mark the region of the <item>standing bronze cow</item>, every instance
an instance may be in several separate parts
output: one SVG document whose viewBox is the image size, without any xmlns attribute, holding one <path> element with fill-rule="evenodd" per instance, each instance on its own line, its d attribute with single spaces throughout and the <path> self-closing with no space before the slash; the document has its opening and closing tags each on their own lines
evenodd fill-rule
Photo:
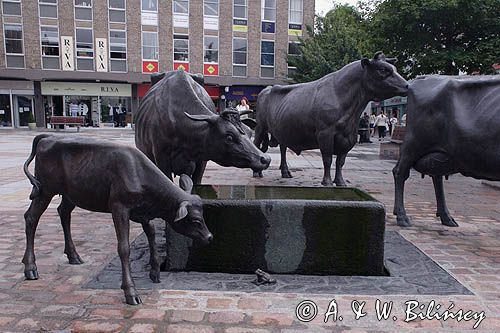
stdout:
<svg viewBox="0 0 500 333">
<path fill-rule="evenodd" d="M 240 122 L 237 110 L 223 110 L 219 116 L 215 112 L 215 107 L 209 95 L 198 82 L 202 82 L 200 76 L 189 74 L 183 71 L 172 71 L 153 78 L 153 85 L 144 98 L 135 117 L 136 121 L 135 141 L 137 147 L 143 152 L 172 180 L 172 175 L 186 174 L 192 177 L 195 184 L 200 184 L 207 160 L 211 160 L 223 166 L 232 166 L 242 168 L 250 168 L 257 172 L 267 168 L 271 161 L 270 157 L 259 150 L 246 135 L 244 125 Z"/>
<path fill-rule="evenodd" d="M 403 200 L 404 184 L 412 167 L 423 174 L 431 175 L 434 185 L 437 204 L 437 215 L 443 225 L 454 227 L 458 225 L 449 212 L 446 206 L 443 183 L 443 177 L 456 173 L 479 179 L 500 180 L 500 77 L 490 77 L 436 76 L 419 77 L 412 82 L 408 93 L 407 122 L 405 138 L 400 150 L 400 158 L 393 171 L 395 183 L 395 194 L 394 213 L 397 217 L 397 225 L 408 226 L 412 224 L 406 213 Z"/>
<path fill-rule="evenodd" d="M 322 185 L 332 185 L 330 170 L 332 162 L 332 155 L 336 155 L 336 169 L 334 182 L 338 186 L 346 186 L 342 174 L 342 170 L 347 154 L 354 146 L 357 140 L 357 132 L 360 115 L 369 101 L 386 99 L 398 95 L 407 95 L 408 82 L 398 74 L 392 63 L 394 59 L 386 59 L 382 52 L 377 52 L 372 60 L 365 58 L 347 65 L 338 71 L 312 82 L 285 86 L 278 85 L 264 89 L 258 96 L 257 107 L 257 125 L 254 143 L 266 152 L 271 134 L 271 140 L 280 145 L 281 157 L 280 166 L 282 177 L 287 178 L 292 177 L 286 162 L 286 153 L 287 147 L 299 155 L 303 150 L 320 149 L 322 155 L 324 170 Z"/>
<path fill-rule="evenodd" d="M 39 220 L 55 195 L 63 195 L 58 209 L 64 233 L 65 243 L 64 252 L 67 256 L 70 264 L 79 264 L 83 263 L 77 252 L 71 236 L 70 226 L 72 210 L 77 206 L 90 211 L 111 213 L 118 241 L 118 251 L 122 267 L 122 287 L 128 304 L 135 305 L 141 303 L 130 272 L 129 220 L 140 223 L 148 239 L 150 251 L 150 277 L 153 282 L 160 282 L 160 267 L 156 249 L 154 226 L 149 222 L 155 218 L 161 218 L 169 222 L 175 231 L 206 244 L 210 242 L 213 237 L 205 225 L 200 197 L 190 194 L 192 183 L 187 176 L 181 177 L 183 190 L 174 184 L 140 151 L 132 147 L 104 142 L 93 139 L 40 135 L 34 138 L 32 151 L 24 166 L 24 171 L 33 186 L 30 198 L 32 202 L 25 215 L 27 247 L 22 261 L 25 265 L 24 274 L 28 280 L 38 279 L 38 270 L 35 262 L 34 245 L 34 237 Z M 29 172 L 28 165 L 36 156 L 35 177 Z"/>
</svg>

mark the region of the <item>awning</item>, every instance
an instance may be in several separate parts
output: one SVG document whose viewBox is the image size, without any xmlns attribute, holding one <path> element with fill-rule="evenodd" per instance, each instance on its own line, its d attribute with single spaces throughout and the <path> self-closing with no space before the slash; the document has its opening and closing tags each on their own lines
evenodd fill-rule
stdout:
<svg viewBox="0 0 500 333">
<path fill-rule="evenodd" d="M 207 86 L 205 85 L 204 87 L 207 92 L 212 99 L 219 99 L 219 87 L 217 86 Z"/>
</svg>

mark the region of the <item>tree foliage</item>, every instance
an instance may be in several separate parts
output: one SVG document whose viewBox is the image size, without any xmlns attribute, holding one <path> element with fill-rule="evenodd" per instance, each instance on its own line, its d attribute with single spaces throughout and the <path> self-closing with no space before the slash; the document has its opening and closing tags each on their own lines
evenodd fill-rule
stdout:
<svg viewBox="0 0 500 333">
<path fill-rule="evenodd" d="M 310 37 L 303 40 L 300 49 L 303 54 L 299 57 L 288 57 L 289 65 L 298 67 L 292 78 L 298 82 L 311 81 L 339 69 L 348 63 L 381 50 L 389 56 L 399 57 L 398 67 L 401 73 L 409 79 L 422 74 L 439 74 L 456 75 L 462 72 L 470 74 L 476 71 L 486 74 L 492 73 L 492 64 L 500 62 L 500 0 L 364 0 L 359 2 L 357 8 L 345 5 L 337 6 L 323 17 L 317 17 L 314 29 L 309 29 Z"/>
<path fill-rule="evenodd" d="M 462 72 L 470 74 L 475 71 L 486 73 L 492 72 L 492 63 L 500 61 L 500 0 L 387 0 L 380 3 L 371 14 L 366 18 L 369 23 L 372 42 L 388 53 L 399 56 L 401 71 L 409 77 L 413 77 L 420 74 L 441 74 L 456 75 Z"/>
<path fill-rule="evenodd" d="M 348 63 L 361 58 L 364 51 L 367 47 L 367 36 L 365 28 L 365 23 L 360 12 L 353 7 L 345 5 L 338 5 L 323 17 L 316 17 L 316 21 L 314 29 L 308 28 L 310 38 L 302 39 L 300 49 L 302 55 L 300 57 L 292 56 L 287 57 L 289 65 L 298 68 L 292 78 L 297 82 L 306 82 L 314 80 L 339 69 Z"/>
</svg>

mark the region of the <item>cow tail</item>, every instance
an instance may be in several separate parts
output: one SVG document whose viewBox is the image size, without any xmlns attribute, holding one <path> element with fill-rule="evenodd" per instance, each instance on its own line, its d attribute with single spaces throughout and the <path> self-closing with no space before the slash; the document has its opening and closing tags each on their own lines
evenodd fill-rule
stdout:
<svg viewBox="0 0 500 333">
<path fill-rule="evenodd" d="M 24 164 L 24 165 L 23 169 L 25 174 L 30 181 L 30 182 L 33 186 L 33 188 L 29 198 L 32 200 L 38 196 L 40 195 L 41 190 L 41 186 L 40 182 L 36 179 L 34 175 L 31 174 L 28 168 L 30 163 L 32 162 L 35 157 L 36 153 L 37 146 L 40 140 L 51 135 L 43 134 L 42 134 L 37 136 L 33 139 L 32 150 L 30 155 Z"/>
</svg>

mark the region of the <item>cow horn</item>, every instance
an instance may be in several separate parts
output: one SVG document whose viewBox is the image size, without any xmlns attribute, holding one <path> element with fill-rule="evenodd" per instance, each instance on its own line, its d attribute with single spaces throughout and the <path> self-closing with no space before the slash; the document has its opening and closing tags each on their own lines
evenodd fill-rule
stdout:
<svg viewBox="0 0 500 333">
<path fill-rule="evenodd" d="M 255 112 L 252 110 L 247 110 L 239 112 L 239 114 L 240 116 L 248 114 L 251 114 Z"/>
<path fill-rule="evenodd" d="M 384 53 L 381 51 L 377 51 L 379 52 L 376 52 L 373 59 L 376 60 L 381 60 L 385 61 L 386 59 Z"/>
<path fill-rule="evenodd" d="M 228 115 L 236 114 L 234 115 L 240 115 L 240 114 L 236 109 L 232 108 L 228 108 L 224 110 L 220 113 L 221 118 L 222 117 L 226 119 Z"/>
<path fill-rule="evenodd" d="M 386 62 L 387 62 L 393 65 L 397 63 L 398 59 L 396 58 L 386 58 Z"/>
<path fill-rule="evenodd" d="M 218 116 L 216 115 L 192 115 L 186 112 L 184 112 L 185 115 L 192 120 L 197 121 L 206 121 L 210 123 L 212 123 L 216 121 Z"/>
</svg>

